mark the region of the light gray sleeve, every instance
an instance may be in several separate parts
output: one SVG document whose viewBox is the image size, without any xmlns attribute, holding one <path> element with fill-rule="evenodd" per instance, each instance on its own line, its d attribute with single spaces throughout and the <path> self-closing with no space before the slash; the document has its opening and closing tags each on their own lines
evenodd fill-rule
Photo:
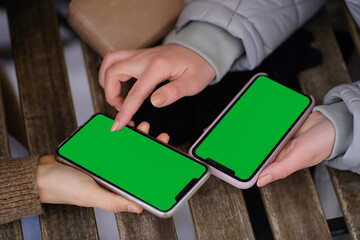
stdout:
<svg viewBox="0 0 360 240">
<path fill-rule="evenodd" d="M 357 24 L 360 29 L 360 0 L 345 0 L 346 3 L 350 13 L 351 13 L 354 19 L 354 20 Z"/>
<path fill-rule="evenodd" d="M 314 111 L 321 111 L 334 125 L 336 133 L 336 138 L 332 153 L 328 159 L 323 162 L 332 167 L 342 170 L 350 170 L 356 173 L 360 174 L 360 81 L 350 84 L 343 84 L 334 88 L 327 93 L 324 99 L 324 105 L 321 105 L 314 108 Z"/>
<path fill-rule="evenodd" d="M 241 39 L 246 53 L 236 59 L 231 69 L 240 71 L 245 70 L 250 70 L 255 68 L 296 30 L 304 24 L 309 18 L 315 14 L 327 0 L 278 0 L 274 1 L 262 0 L 187 0 L 183 10 L 179 17 L 176 27 L 176 31 L 187 28 L 189 23 L 193 21 L 210 23 L 223 29 L 236 38 Z M 219 42 L 218 47 L 223 43 Z"/>
<path fill-rule="evenodd" d="M 185 27 L 177 32 L 173 31 L 164 39 L 164 44 L 178 44 L 188 48 L 194 51 L 204 58 L 214 69 L 216 74 L 215 79 L 210 83 L 213 84 L 219 82 L 224 75 L 228 72 L 235 60 L 244 53 L 243 43 L 240 39 L 236 38 L 220 27 L 204 22 L 191 22 Z"/>
</svg>

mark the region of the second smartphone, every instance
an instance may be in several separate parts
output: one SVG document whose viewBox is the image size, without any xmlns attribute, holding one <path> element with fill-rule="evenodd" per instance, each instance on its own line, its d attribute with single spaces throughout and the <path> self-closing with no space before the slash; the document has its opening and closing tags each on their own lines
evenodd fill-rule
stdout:
<svg viewBox="0 0 360 240">
<path fill-rule="evenodd" d="M 237 187 L 245 189 L 251 187 L 257 180 L 259 174 L 276 156 L 302 123 L 310 112 L 314 103 L 312 97 L 299 93 L 276 82 L 270 79 L 265 74 L 259 74 L 254 76 L 236 96 L 193 145 L 190 149 L 189 153 L 197 159 L 204 162 L 210 166 L 212 174 Z"/>
</svg>

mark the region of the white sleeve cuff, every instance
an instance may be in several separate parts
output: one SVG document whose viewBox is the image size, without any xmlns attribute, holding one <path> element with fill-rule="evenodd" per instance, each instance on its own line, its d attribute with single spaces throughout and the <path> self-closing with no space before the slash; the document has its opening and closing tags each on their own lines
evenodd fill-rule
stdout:
<svg viewBox="0 0 360 240">
<path fill-rule="evenodd" d="M 244 53 L 244 48 L 241 39 L 237 38 L 233 36 L 223 29 L 212 24 L 204 22 L 191 22 L 177 32 L 173 31 L 164 39 L 164 44 L 178 44 L 188 48 L 194 51 L 204 58 L 214 69 L 216 74 L 215 79 L 209 84 L 214 84 L 220 81 L 223 76 L 227 73 L 236 59 Z"/>
</svg>

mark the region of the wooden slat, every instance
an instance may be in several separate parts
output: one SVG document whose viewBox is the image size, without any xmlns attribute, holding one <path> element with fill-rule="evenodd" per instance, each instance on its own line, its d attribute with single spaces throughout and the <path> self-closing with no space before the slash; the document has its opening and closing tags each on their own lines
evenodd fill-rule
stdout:
<svg viewBox="0 0 360 240">
<path fill-rule="evenodd" d="M 266 211 L 273 235 L 275 239 L 331 239 L 331 235 L 317 195 L 310 173 L 308 169 L 304 169 L 293 174 L 285 179 L 274 182 L 260 189 Z"/>
<path fill-rule="evenodd" d="M 356 24 L 353 19 L 346 5 L 344 0 L 339 0 L 340 4 L 346 20 L 350 34 L 353 40 L 355 47 L 356 50 L 359 56 L 360 56 L 360 29 Z"/>
<path fill-rule="evenodd" d="M 331 237 L 315 188 L 308 169 L 305 169 L 290 176 L 286 179 L 273 183 L 268 186 L 261 188 L 261 192 L 275 240 L 276 239 L 330 239 Z M 303 78 L 304 74 L 301 74 L 300 79 L 301 85 L 310 88 L 317 88 L 316 94 L 323 96 L 330 87 L 331 81 L 325 84 L 320 84 L 319 80 L 324 76 L 321 71 L 316 74 L 312 75 L 311 82 L 306 82 Z M 324 23 L 320 20 L 324 17 L 322 12 L 309 22 L 307 26 L 319 28 L 313 32 L 319 31 L 315 37 L 316 39 L 314 44 L 319 45 L 325 44 L 318 38 L 318 34 L 327 39 L 322 30 Z M 330 56 L 323 55 L 324 60 Z M 317 103 L 319 98 L 315 96 Z"/>
<path fill-rule="evenodd" d="M 328 170 L 338 198 L 340 205 L 342 209 L 349 233 L 351 239 L 356 240 L 360 240 L 360 175 L 347 171 L 341 171 L 333 169 L 328 166 Z"/>
<path fill-rule="evenodd" d="M 189 204 L 193 219 L 197 236 L 199 240 L 220 239 L 255 239 L 254 233 L 250 221 L 243 196 L 242 191 L 230 185 L 215 177 L 211 176 L 209 180 L 194 195 L 189 201 Z"/>
<path fill-rule="evenodd" d="M 173 239 L 177 239 L 173 218 L 166 219 L 162 219 L 146 211 L 141 214 L 137 215 L 129 213 L 120 213 L 116 214 L 120 238 L 125 240 L 130 239 L 138 240 L 142 240 Z"/>
<path fill-rule="evenodd" d="M 21 102 L 30 154 L 53 154 L 58 144 L 76 128 L 75 116 L 68 83 L 61 41 L 59 34 L 54 2 L 45 0 L 20 0 L 16 1 L 7 1 L 7 8 L 14 60 L 16 67 Z M 40 216 L 40 222 L 43 239 L 98 239 L 98 236 L 93 209 L 89 208 L 81 208 L 73 206 L 59 205 L 44 205 L 45 214 Z"/>
<path fill-rule="evenodd" d="M 245 203 L 242 191 L 215 177 L 211 176 L 209 180 L 198 191 L 189 201 L 189 205 L 195 226 L 196 235 L 199 240 L 206 239 L 255 239 L 248 212 Z M 186 143 L 178 146 L 179 151 L 188 152 L 191 145 L 190 143 Z"/>
<path fill-rule="evenodd" d="M 147 212 L 143 212 L 142 214 L 138 215 L 126 213 L 120 213 L 116 214 L 117 223 L 119 229 L 120 239 L 134 239 L 138 240 L 145 239 L 143 240 L 152 239 L 177 239 L 174 223 L 172 218 L 166 219 L 161 219 Z M 84 43 L 82 43 L 85 63 L 88 75 L 92 95 L 95 112 L 99 112 L 106 113 L 112 116 L 115 116 L 116 112 L 110 105 L 105 102 L 104 91 L 101 87 L 98 82 L 99 56 Z M 126 91 L 130 88 L 128 84 L 127 87 L 122 89 L 122 96 L 126 95 Z"/>
<path fill-rule="evenodd" d="M 335 37 L 331 28 L 326 18 L 322 14 L 304 27 L 312 32 L 316 39 L 314 46 L 316 48 L 323 54 L 323 62 L 320 66 L 301 73 L 299 78 L 303 91 L 314 96 L 314 97 L 319 105 L 323 98 L 325 93 L 333 87 L 343 83 L 350 83 L 351 79 L 348 72 L 341 54 L 340 50 L 337 45 Z M 348 171 L 339 171 L 328 167 L 330 176 L 334 186 L 340 205 L 342 209 L 349 233 L 352 239 L 360 239 L 360 176 Z"/>
<path fill-rule="evenodd" d="M 99 112 L 106 113 L 113 117 L 116 115 L 116 110 L 105 101 L 105 96 L 104 91 L 98 82 L 98 75 L 101 62 L 101 57 L 86 44 L 85 42 L 81 41 L 85 64 L 88 78 L 94 106 L 95 112 Z"/>
<path fill-rule="evenodd" d="M 5 74 L 1 65 L 0 66 L 0 157 L 10 157 L 10 152 L 8 140 L 8 135 L 6 127 L 5 114 L 3 100 L 2 88 L 1 85 L 2 81 L 5 81 Z M 0 225 L 0 239 L 6 239 L 13 240 L 23 239 L 21 224 L 20 220 L 6 224 Z"/>
</svg>

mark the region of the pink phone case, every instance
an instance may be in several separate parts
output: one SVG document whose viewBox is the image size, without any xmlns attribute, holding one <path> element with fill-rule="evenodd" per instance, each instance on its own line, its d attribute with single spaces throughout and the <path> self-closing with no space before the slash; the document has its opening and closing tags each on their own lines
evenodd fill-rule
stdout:
<svg viewBox="0 0 360 240">
<path fill-rule="evenodd" d="M 314 100 L 312 96 L 308 96 L 311 98 L 311 103 L 307 110 L 306 110 L 302 116 L 287 135 L 281 142 L 263 165 L 257 172 L 254 176 L 247 181 L 240 181 L 217 169 L 209 165 L 212 174 L 217 177 L 234 186 L 241 189 L 245 189 L 249 188 L 255 184 L 258 178 L 259 173 L 267 166 L 272 162 L 277 155 L 298 129 L 302 124 L 310 113 L 314 105 Z M 256 79 L 261 76 L 267 76 L 267 73 L 258 73 L 251 78 L 248 82 L 233 99 L 212 123 L 203 133 L 198 139 L 191 147 L 189 150 L 189 154 L 198 160 L 201 161 L 201 160 L 195 157 L 195 154 L 193 154 L 195 146 L 206 136 L 208 131 L 216 124 L 239 97 L 251 84 Z"/>
</svg>

